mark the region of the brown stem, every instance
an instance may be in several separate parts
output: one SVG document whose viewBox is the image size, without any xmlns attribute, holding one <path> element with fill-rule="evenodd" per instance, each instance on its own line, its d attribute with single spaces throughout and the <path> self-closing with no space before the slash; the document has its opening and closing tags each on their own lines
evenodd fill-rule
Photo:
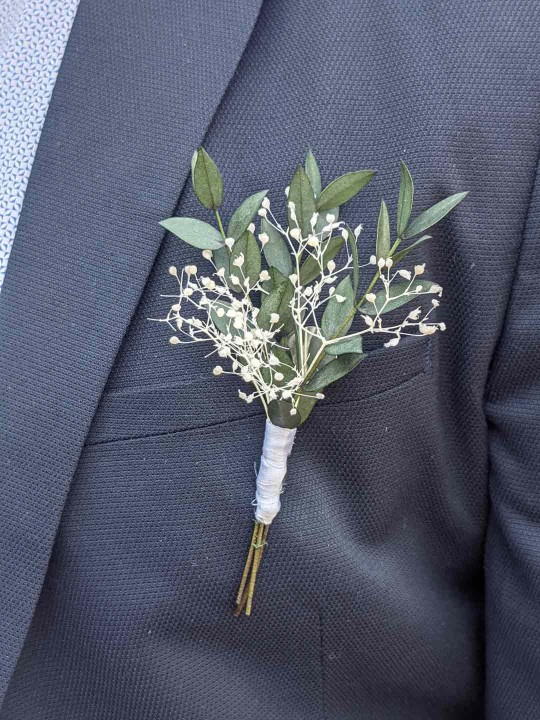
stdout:
<svg viewBox="0 0 540 720">
<path fill-rule="evenodd" d="M 252 563 L 252 560 L 255 548 L 256 538 L 258 531 L 258 523 L 255 522 L 248 553 L 242 576 L 240 585 L 237 593 L 236 600 L 238 606 L 241 602 L 242 598 Z"/>
</svg>

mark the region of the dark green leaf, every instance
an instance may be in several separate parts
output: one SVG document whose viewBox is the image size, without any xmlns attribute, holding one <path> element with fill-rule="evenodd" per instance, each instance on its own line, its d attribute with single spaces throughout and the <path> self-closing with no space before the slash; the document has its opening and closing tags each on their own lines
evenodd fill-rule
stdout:
<svg viewBox="0 0 540 720">
<path fill-rule="evenodd" d="M 291 403 L 280 400 L 272 400 L 268 405 L 268 412 L 270 420 L 273 424 L 279 427 L 291 429 L 296 428 L 301 422 L 301 414 L 297 411 L 295 415 L 291 415 L 291 411 L 293 407 Z"/>
<path fill-rule="evenodd" d="M 374 175 L 376 171 L 368 170 L 362 170 L 345 174 L 331 182 L 321 193 L 317 201 L 317 208 L 319 212 L 327 211 L 348 201 L 367 185 Z"/>
<path fill-rule="evenodd" d="M 353 370 L 366 355 L 356 353 L 348 353 L 340 355 L 323 367 L 316 371 L 310 381 L 304 386 L 306 391 L 311 392 L 317 392 L 321 391 L 327 386 L 343 377 Z"/>
<path fill-rule="evenodd" d="M 393 254 L 392 257 L 395 266 L 408 255 L 411 250 L 425 241 L 432 238 L 430 235 L 425 235 L 418 239 L 410 245 L 400 251 Z"/>
<path fill-rule="evenodd" d="M 195 162 L 191 164 L 193 169 L 192 178 L 195 194 L 203 206 L 211 210 L 215 210 L 221 205 L 223 198 L 223 183 L 221 174 L 215 163 L 204 149 L 201 146 L 196 152 Z"/>
<path fill-rule="evenodd" d="M 345 353 L 363 353 L 362 342 L 362 335 L 355 335 L 357 336 L 346 337 L 325 347 L 326 354 L 331 355 L 341 355 Z"/>
<path fill-rule="evenodd" d="M 317 401 L 317 398 L 314 396 L 310 396 L 304 395 L 298 399 L 297 404 L 297 409 L 300 415 L 302 424 L 307 420 Z"/>
<path fill-rule="evenodd" d="M 234 212 L 229 223 L 227 232 L 228 236 L 238 239 L 246 232 L 249 226 L 260 207 L 262 201 L 269 190 L 265 190 L 256 193 L 247 198 Z"/>
<path fill-rule="evenodd" d="M 232 249 L 230 260 L 230 273 L 238 276 L 242 283 L 244 278 L 248 278 L 250 287 L 254 287 L 258 281 L 261 270 L 261 252 L 253 234 L 247 230 L 235 243 Z M 242 254 L 244 258 L 244 265 L 240 268 L 233 263 L 240 257 Z"/>
<path fill-rule="evenodd" d="M 262 287 L 265 292 L 270 294 L 270 292 L 288 279 L 285 276 L 281 274 L 277 268 L 271 267 L 267 270 L 270 276 L 270 279 L 262 283 Z"/>
<path fill-rule="evenodd" d="M 403 239 L 408 239 L 424 231 L 437 223 L 444 217 L 466 197 L 469 192 L 462 192 L 453 195 L 437 203 L 427 210 L 423 212 L 408 225 L 403 235 Z"/>
<path fill-rule="evenodd" d="M 282 235 L 264 218 L 261 220 L 261 232 L 268 234 L 269 240 L 264 247 L 263 251 L 267 262 L 270 267 L 278 268 L 279 272 L 287 277 L 291 274 L 293 270 L 291 254 L 286 241 Z"/>
<path fill-rule="evenodd" d="M 401 161 L 401 177 L 398 202 L 397 221 L 397 236 L 401 237 L 407 226 L 413 206 L 414 186 L 412 177 L 405 163 Z"/>
<path fill-rule="evenodd" d="M 295 211 L 296 221 L 302 233 L 302 237 L 307 237 L 311 232 L 311 227 L 310 222 L 315 210 L 315 203 L 314 192 L 310 181 L 306 173 L 302 167 L 298 166 L 292 178 L 289 189 L 288 202 L 293 202 L 295 206 Z M 296 227 L 296 223 L 291 218 L 291 214 L 289 209 L 288 213 L 289 219 L 289 228 L 292 229 Z"/>
<path fill-rule="evenodd" d="M 224 280 L 228 281 L 230 274 L 230 269 L 229 265 L 230 257 L 230 253 L 229 249 L 225 246 L 218 249 L 213 250 L 213 261 L 217 269 L 223 268 L 225 272 Z"/>
<path fill-rule="evenodd" d="M 388 210 L 385 201 L 381 200 L 380 210 L 378 219 L 376 247 L 376 255 L 377 259 L 382 258 L 387 258 L 390 251 L 390 228 Z"/>
<path fill-rule="evenodd" d="M 215 228 L 207 223 L 197 219 L 174 217 L 160 222 L 159 224 L 167 230 L 187 243 L 197 248 L 215 250 L 224 246 L 224 240 L 219 231 Z"/>
<path fill-rule="evenodd" d="M 260 328 L 269 330 L 271 325 L 270 317 L 272 313 L 277 313 L 280 318 L 279 323 L 275 324 L 274 327 L 284 326 L 283 330 L 285 333 L 292 323 L 292 316 L 290 304 L 294 293 L 294 289 L 290 281 L 288 280 L 276 288 L 262 300 L 260 310 L 257 316 L 257 323 Z"/>
<path fill-rule="evenodd" d="M 418 296 L 414 293 L 414 289 L 420 286 L 423 293 L 436 283 L 429 280 L 422 280 L 418 278 L 411 282 L 405 280 L 392 283 L 390 287 L 390 299 L 386 303 L 386 295 L 384 290 L 380 291 L 376 293 L 375 308 L 373 303 L 367 303 L 359 308 L 360 313 L 372 316 L 376 314 L 376 309 L 380 310 L 381 314 L 387 313 L 400 307 L 407 303 L 415 300 Z M 404 296 L 401 294 L 410 286 L 412 294 Z"/>
<path fill-rule="evenodd" d="M 337 334 L 341 335 L 347 332 L 352 322 L 354 315 L 352 312 L 354 304 L 354 298 L 352 285 L 350 276 L 345 276 L 337 286 L 333 295 L 327 303 L 322 317 L 321 326 L 322 333 L 326 339 L 331 339 Z M 346 299 L 342 302 L 338 302 L 337 297 L 342 297 Z"/>
<path fill-rule="evenodd" d="M 311 183 L 314 193 L 317 198 L 321 191 L 321 178 L 319 169 L 318 164 L 311 150 L 309 150 L 306 159 L 305 166 L 305 170 L 308 177 Z"/>
<path fill-rule="evenodd" d="M 300 269 L 300 283 L 303 287 L 308 284 L 320 274 L 320 269 L 319 264 L 315 258 L 309 255 L 304 262 Z M 341 235 L 330 238 L 326 241 L 323 253 L 323 262 L 325 266 L 327 262 L 335 258 L 343 246 L 345 241 L 343 237 Z"/>
</svg>

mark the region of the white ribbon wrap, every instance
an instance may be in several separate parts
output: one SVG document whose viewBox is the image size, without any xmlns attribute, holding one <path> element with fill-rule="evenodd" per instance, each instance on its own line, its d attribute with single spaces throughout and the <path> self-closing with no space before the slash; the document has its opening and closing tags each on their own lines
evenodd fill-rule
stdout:
<svg viewBox="0 0 540 720">
<path fill-rule="evenodd" d="M 255 516 L 256 520 L 269 526 L 280 510 L 280 496 L 287 469 L 287 460 L 292 450 L 296 429 L 281 428 L 266 420 L 265 433 L 259 471 L 256 480 L 256 507 Z"/>
</svg>

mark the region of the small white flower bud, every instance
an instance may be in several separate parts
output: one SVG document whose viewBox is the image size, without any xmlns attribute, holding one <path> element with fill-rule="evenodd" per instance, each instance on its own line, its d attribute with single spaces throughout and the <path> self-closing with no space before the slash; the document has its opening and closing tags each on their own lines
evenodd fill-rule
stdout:
<svg viewBox="0 0 540 720">
<path fill-rule="evenodd" d="M 315 236 L 310 236 L 307 241 L 307 245 L 311 247 L 316 248 L 319 246 L 319 241 L 317 237 Z"/>
<path fill-rule="evenodd" d="M 282 373 L 278 372 L 276 372 L 274 376 L 275 380 L 279 382 L 283 380 L 284 379 L 284 375 Z"/>
<path fill-rule="evenodd" d="M 177 276 L 177 268 L 174 266 L 170 266 L 168 270 L 169 274 L 173 276 Z"/>
<path fill-rule="evenodd" d="M 384 268 L 385 264 L 385 259 L 380 257 L 377 263 L 379 269 L 380 269 Z"/>
<path fill-rule="evenodd" d="M 400 338 L 399 337 L 395 337 L 384 343 L 384 347 L 388 347 L 386 348 L 397 346 L 400 340 Z"/>
<path fill-rule="evenodd" d="M 285 195 L 288 199 L 290 188 L 288 185 L 285 189 Z"/>
<path fill-rule="evenodd" d="M 297 282 L 298 278 L 297 274 L 296 274 L 292 273 L 294 274 L 289 275 L 289 280 L 294 284 Z"/>
<path fill-rule="evenodd" d="M 214 367 L 212 373 L 216 376 L 222 375 L 224 371 L 222 366 L 218 365 Z"/>
<path fill-rule="evenodd" d="M 235 243 L 235 239 L 231 237 L 229 237 L 225 239 L 225 245 L 230 249 L 232 249 Z"/>
<path fill-rule="evenodd" d="M 334 296 L 336 301 L 341 304 L 341 303 L 345 302 L 347 298 L 346 297 L 339 294 L 335 294 L 335 296 Z"/>
<path fill-rule="evenodd" d="M 368 327 L 372 327 L 374 323 L 374 321 L 370 316 L 366 315 L 365 314 L 362 318 Z"/>
<path fill-rule="evenodd" d="M 430 325 L 421 323 L 419 326 L 419 330 L 421 334 L 426 335 L 431 335 L 435 333 L 437 329 L 438 328 L 434 325 Z"/>
<path fill-rule="evenodd" d="M 370 293 L 366 294 L 365 298 L 368 302 L 373 303 L 376 301 L 376 294 L 374 293 Z"/>
<path fill-rule="evenodd" d="M 416 275 L 420 275 L 424 273 L 425 269 L 425 264 L 414 265 L 414 271 Z"/>
<path fill-rule="evenodd" d="M 184 296 L 189 298 L 190 297 L 193 295 L 193 289 L 192 289 L 188 287 L 184 289 L 183 294 Z"/>
<path fill-rule="evenodd" d="M 336 217 L 334 214 L 330 213 L 327 213 L 325 217 L 326 221 L 330 224 L 335 222 Z"/>
<path fill-rule="evenodd" d="M 433 307 L 437 308 L 440 304 L 440 302 L 438 300 L 434 299 L 432 299 L 431 303 Z"/>
<path fill-rule="evenodd" d="M 202 257 L 210 261 L 213 256 L 213 254 L 212 250 L 208 249 L 206 249 L 202 251 Z"/>
<path fill-rule="evenodd" d="M 279 322 L 280 318 L 279 314 L 275 313 L 271 313 L 270 318 L 270 320 L 271 324 L 275 324 Z"/>
<path fill-rule="evenodd" d="M 415 288 L 415 292 L 418 293 L 422 291 L 423 290 L 423 286 L 421 285 L 417 285 Z"/>
<path fill-rule="evenodd" d="M 445 331 L 446 329 L 446 324 L 444 322 L 440 322 L 442 323 L 439 323 L 439 328 L 441 331 Z"/>
<path fill-rule="evenodd" d="M 259 280 L 262 281 L 266 281 L 270 279 L 270 276 L 267 270 L 262 270 L 259 276 Z"/>
<path fill-rule="evenodd" d="M 369 263 L 373 265 L 376 265 L 377 263 L 377 259 L 375 255 L 371 255 L 370 258 Z"/>
<path fill-rule="evenodd" d="M 431 293 L 435 293 L 441 295 L 442 295 L 442 288 L 440 285 L 434 284 L 430 287 L 429 292 Z"/>
<path fill-rule="evenodd" d="M 220 278 L 223 278 L 225 274 L 225 269 L 226 268 L 222 267 L 218 269 L 216 273 Z"/>
<path fill-rule="evenodd" d="M 359 224 L 354 230 L 354 235 L 357 240 L 359 236 L 363 229 L 363 228 L 362 224 Z"/>
<path fill-rule="evenodd" d="M 248 226 L 248 230 L 250 233 L 254 233 L 255 231 L 255 225 L 254 223 L 250 223 Z"/>
<path fill-rule="evenodd" d="M 293 416 L 297 414 L 297 409 L 293 407 L 290 411 L 290 415 Z"/>
<path fill-rule="evenodd" d="M 259 241 L 260 241 L 262 246 L 264 247 L 269 241 L 269 237 L 267 233 L 263 232 L 258 235 Z"/>
<path fill-rule="evenodd" d="M 387 268 L 391 268 L 393 266 L 393 262 L 392 258 L 387 258 L 385 264 Z"/>
<path fill-rule="evenodd" d="M 231 275 L 230 278 L 231 283 L 236 284 L 234 285 L 239 285 L 241 284 L 239 279 L 238 276 L 234 275 Z"/>
<path fill-rule="evenodd" d="M 316 228 L 315 227 L 318 221 L 318 213 L 314 212 L 316 213 L 313 213 L 311 218 L 310 220 L 310 224 L 312 228 Z"/>
<path fill-rule="evenodd" d="M 341 235 L 344 240 L 347 240 L 348 238 L 348 232 L 344 227 L 341 231 Z"/>
<path fill-rule="evenodd" d="M 170 336 L 169 343 L 172 345 L 176 345 L 181 343 L 180 339 L 176 336 L 172 336 L 171 338 Z"/>
<path fill-rule="evenodd" d="M 403 269 L 399 269 L 401 270 L 398 270 L 398 274 L 402 277 L 407 280 L 410 280 L 411 278 L 411 272 L 407 270 Z"/>
<path fill-rule="evenodd" d="M 267 209 L 263 207 L 258 210 L 258 216 L 265 218 L 267 217 Z"/>
<path fill-rule="evenodd" d="M 299 228 L 294 228 L 290 230 L 289 233 L 293 239 L 294 238 L 296 240 L 300 240 L 301 238 L 301 232 Z"/>
<path fill-rule="evenodd" d="M 332 260 L 331 260 L 327 262 L 327 269 L 331 272 L 333 272 L 334 271 L 336 267 L 336 263 Z"/>
<path fill-rule="evenodd" d="M 244 257 L 243 253 L 240 253 L 233 261 L 233 265 L 240 268 L 244 265 Z"/>
<path fill-rule="evenodd" d="M 263 208 L 268 210 L 270 207 L 270 201 L 268 197 L 264 197 L 261 204 Z"/>
<path fill-rule="evenodd" d="M 195 275 L 197 272 L 197 266 L 193 265 L 188 265 L 186 266 L 185 267 L 185 272 L 186 272 L 188 276 Z"/>
<path fill-rule="evenodd" d="M 282 393 L 282 399 L 290 399 L 292 396 L 292 392 L 289 390 L 284 390 Z"/>
<path fill-rule="evenodd" d="M 320 400 L 324 399 L 325 397 L 325 395 L 323 393 L 319 392 L 317 393 L 316 394 L 316 398 Z"/>
</svg>

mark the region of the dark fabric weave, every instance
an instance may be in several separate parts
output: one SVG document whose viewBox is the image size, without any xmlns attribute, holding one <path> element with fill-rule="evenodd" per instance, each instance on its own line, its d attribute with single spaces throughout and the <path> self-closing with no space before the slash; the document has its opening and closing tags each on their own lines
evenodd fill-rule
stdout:
<svg viewBox="0 0 540 720">
<path fill-rule="evenodd" d="M 378 350 L 321 403 L 294 443 L 281 513 L 271 529 L 252 619 L 233 619 L 232 604 L 250 532 L 254 476 L 264 428 L 263 412 L 236 400 L 236 382 L 211 375 L 212 362 L 198 346 L 171 348 L 165 330 L 147 319 L 164 315 L 170 302 L 159 295 L 175 290 L 166 267 L 202 260 L 171 236 L 160 242 L 108 238 L 115 258 L 96 263 L 111 300 L 134 296 L 113 316 L 86 291 L 85 299 L 99 309 L 85 317 L 89 370 L 101 369 L 95 383 L 92 427 L 78 422 L 83 447 L 65 503 L 41 593 L 0 713 L 0 720 L 110 719 L 115 720 L 402 720 L 536 720 L 540 715 L 540 499 L 536 482 L 540 472 L 540 307 L 536 292 L 539 274 L 540 187 L 534 183 L 539 151 L 540 63 L 538 52 L 540 9 L 535 1 L 372 2 L 265 0 L 248 41 L 255 4 L 234 0 L 229 41 L 209 51 L 197 34 L 221 37 L 215 15 L 192 13 L 187 27 L 176 3 L 152 3 L 157 19 L 137 10 L 122 21 L 132 46 L 144 28 L 148 52 L 163 45 L 162 30 L 169 22 L 195 44 L 119 67 L 100 49 L 91 65 L 78 67 L 77 84 L 100 96 L 112 66 L 135 87 L 142 77 L 146 103 L 163 102 L 165 114 L 133 120 L 139 99 L 134 96 L 129 130 L 122 126 L 121 103 L 103 108 L 102 136 L 84 135 L 85 153 L 91 154 L 111 137 L 121 137 L 115 156 L 121 178 L 102 172 L 80 181 L 73 202 L 93 183 L 111 193 L 119 181 L 127 213 L 134 211 L 130 174 L 135 171 L 145 219 L 130 220 L 129 237 L 164 217 L 178 199 L 177 214 L 202 214 L 189 186 L 182 190 L 192 145 L 202 140 L 224 172 L 228 213 L 249 193 L 266 186 L 277 205 L 295 165 L 312 147 L 326 179 L 361 166 L 378 168 L 378 178 L 342 212 L 345 219 L 365 224 L 363 256 L 370 255 L 381 194 L 395 208 L 401 157 L 415 176 L 418 209 L 460 189 L 471 190 L 466 202 L 435 231 L 433 240 L 414 255 L 446 289 L 438 316 L 449 326 L 445 334 L 407 341 L 390 351 Z M 183 60 L 177 92 L 184 92 L 181 72 L 213 52 L 191 129 L 183 130 L 167 102 L 168 61 Z M 83 3 L 66 61 L 89 47 L 93 33 L 107 22 L 109 3 Z M 120 234 L 121 202 L 89 210 L 103 224 L 84 233 L 84 243 L 97 243 L 112 212 Z M 155 197 L 143 195 L 150 149 L 157 153 L 163 135 L 168 157 L 156 159 Z M 0 533 L 0 545 L 11 537 L 13 579 L 30 560 L 20 554 L 11 529 Z M 8 269 L 5 302 L 16 296 L 14 270 Z M 64 408 L 69 419 L 78 400 L 67 388 Z M 123 258 L 143 254 L 135 271 L 121 267 Z M 72 111 L 68 92 L 58 95 L 61 115 Z M 14 601 L 6 589 L 2 613 L 12 618 Z M 26 228 L 40 199 L 29 194 Z M 104 324 L 110 339 L 106 353 L 97 339 Z M 48 169 L 38 162 L 34 188 Z M 50 425 L 63 428 L 66 420 L 50 415 Z M 85 173 L 77 156 L 69 171 Z M 20 416 L 32 428 L 32 407 Z M 39 300 L 51 305 L 45 282 Z M 16 634 L 2 617 L 8 639 Z M 180 150 L 173 163 L 175 132 Z M 71 230 L 75 250 L 83 243 Z M 10 341 L 19 343 L 20 324 Z M 117 30 L 107 27 L 111 45 Z"/>
</svg>

